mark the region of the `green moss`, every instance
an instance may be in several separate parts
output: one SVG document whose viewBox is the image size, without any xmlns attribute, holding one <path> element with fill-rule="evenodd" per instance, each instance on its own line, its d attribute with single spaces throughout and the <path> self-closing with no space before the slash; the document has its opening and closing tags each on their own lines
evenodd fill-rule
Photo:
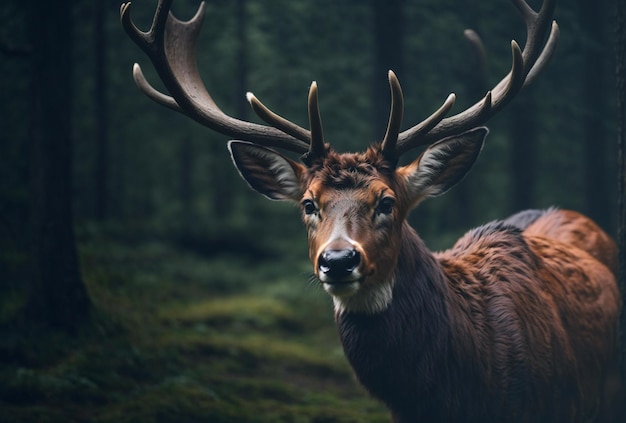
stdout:
<svg viewBox="0 0 626 423">
<path fill-rule="evenodd" d="M 83 248 L 82 265 L 89 292 L 97 308 L 91 326 L 77 337 L 72 338 L 52 332 L 12 333 L 0 342 L 0 352 L 4 359 L 0 364 L 0 422 L 230 422 L 369 422 L 388 421 L 388 413 L 357 384 L 339 346 L 328 299 L 306 282 L 305 265 L 291 262 L 291 268 L 275 268 L 266 262 L 251 262 L 234 257 L 205 258 L 162 243 L 124 245 L 109 239 Z"/>
<path fill-rule="evenodd" d="M 284 303 L 275 299 L 243 296 L 245 297 L 233 297 L 182 305 L 162 311 L 159 316 L 165 320 L 173 321 L 184 324 L 205 324 L 218 327 L 223 326 L 242 325 L 247 328 L 254 329 L 284 328 L 297 329 L 299 325 L 299 316 Z"/>
</svg>

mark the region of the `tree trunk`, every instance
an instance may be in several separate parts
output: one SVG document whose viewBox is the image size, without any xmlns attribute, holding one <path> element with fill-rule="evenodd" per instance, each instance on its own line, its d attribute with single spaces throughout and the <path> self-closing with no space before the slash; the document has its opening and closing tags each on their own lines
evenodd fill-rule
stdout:
<svg viewBox="0 0 626 423">
<path fill-rule="evenodd" d="M 185 239 L 189 239 L 196 227 L 196 219 L 194 214 L 193 201 L 194 196 L 193 183 L 194 154 L 192 141 L 190 136 L 184 136 L 181 141 L 180 146 L 180 160 L 181 164 L 179 178 L 179 188 L 182 211 L 182 234 Z"/>
<path fill-rule="evenodd" d="M 538 136 L 536 106 L 532 89 L 519 95 L 513 103 L 509 106 L 511 110 L 510 135 L 512 146 L 510 160 L 512 172 L 512 194 L 511 201 L 513 212 L 535 206 L 535 178 L 536 148 Z"/>
<path fill-rule="evenodd" d="M 249 91 L 248 82 L 248 51 L 247 28 L 248 22 L 246 10 L 247 0 L 236 0 L 236 14 L 237 36 L 237 54 L 236 58 L 237 62 L 236 93 L 235 94 L 236 114 L 239 119 L 243 120 L 247 120 L 250 112 L 250 106 L 244 94 Z"/>
<path fill-rule="evenodd" d="M 107 0 L 97 0 L 95 4 L 95 37 L 94 44 L 96 61 L 95 66 L 95 110 L 96 132 L 96 154 L 94 179 L 95 183 L 95 218 L 102 221 L 108 217 L 108 179 L 109 175 L 108 112 L 107 94 L 108 90 L 107 71 L 107 40 L 105 27 L 107 7 Z"/>
<path fill-rule="evenodd" d="M 30 28 L 33 46 L 31 84 L 31 193 L 32 286 L 26 310 L 28 318 L 36 323 L 72 331 L 87 317 L 91 304 L 81 278 L 73 229 L 71 179 L 72 157 L 71 141 L 72 85 L 72 2 L 38 2 L 32 6 Z"/>
<path fill-rule="evenodd" d="M 616 53 L 616 70 L 618 99 L 617 103 L 618 107 L 618 195 L 619 225 L 618 236 L 619 258 L 619 285 L 623 298 L 626 291 L 626 3 L 622 1 L 616 1 L 617 8 Z M 620 324 L 621 330 L 621 365 L 622 377 L 625 382 L 626 380 L 626 307 L 622 307 L 622 311 Z"/>
<path fill-rule="evenodd" d="M 373 0 L 374 34 L 375 51 L 374 58 L 373 87 L 373 116 L 372 120 L 374 135 L 377 139 L 382 139 L 385 132 L 387 122 L 386 118 L 389 114 L 390 96 L 388 86 L 380 82 L 387 74 L 388 70 L 393 70 L 402 82 L 404 63 L 404 41 L 403 0 Z"/>
<path fill-rule="evenodd" d="M 603 84 L 604 67 L 606 63 L 603 47 L 609 44 L 603 35 L 605 23 L 602 7 L 595 2 L 579 0 L 580 23 L 583 37 L 583 77 L 582 88 L 584 104 L 589 105 L 583 118 L 584 154 L 584 160 L 585 166 L 584 177 L 586 205 L 586 213 L 605 229 L 609 228 L 611 218 L 610 214 L 611 206 L 609 199 L 606 156 L 607 146 L 607 136 L 603 121 L 603 117 L 606 113 Z"/>
</svg>

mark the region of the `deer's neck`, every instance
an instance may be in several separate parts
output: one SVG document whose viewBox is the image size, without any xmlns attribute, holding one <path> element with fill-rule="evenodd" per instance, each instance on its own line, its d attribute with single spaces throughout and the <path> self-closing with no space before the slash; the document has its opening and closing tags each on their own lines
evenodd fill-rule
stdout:
<svg viewBox="0 0 626 423">
<path fill-rule="evenodd" d="M 383 311 L 368 314 L 345 310 L 336 314 L 340 338 L 346 354 L 359 380 L 374 395 L 386 402 L 392 408 L 410 407 L 417 393 L 424 393 L 424 399 L 434 395 L 436 379 L 442 376 L 438 370 L 444 366 L 449 354 L 449 315 L 446 299 L 448 295 L 444 275 L 436 260 L 413 230 L 406 223 L 403 233 L 403 244 L 397 265 L 389 304 Z M 405 401 L 402 397 L 405 392 L 408 396 Z"/>
</svg>

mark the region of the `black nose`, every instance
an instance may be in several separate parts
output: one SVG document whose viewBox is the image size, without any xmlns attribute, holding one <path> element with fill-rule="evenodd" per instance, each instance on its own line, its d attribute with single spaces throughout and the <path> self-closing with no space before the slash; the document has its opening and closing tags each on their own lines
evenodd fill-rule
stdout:
<svg viewBox="0 0 626 423">
<path fill-rule="evenodd" d="M 318 270 L 332 280 L 340 280 L 349 277 L 354 269 L 358 266 L 361 260 L 360 253 L 354 249 L 343 249 L 339 250 L 328 250 L 323 252 L 320 256 L 318 262 Z"/>
</svg>

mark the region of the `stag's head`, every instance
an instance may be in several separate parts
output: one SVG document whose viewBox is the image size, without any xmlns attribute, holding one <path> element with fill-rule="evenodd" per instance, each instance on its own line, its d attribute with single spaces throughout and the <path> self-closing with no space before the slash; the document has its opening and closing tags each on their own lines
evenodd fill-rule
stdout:
<svg viewBox="0 0 626 423">
<path fill-rule="evenodd" d="M 487 132 L 486 128 L 478 128 L 445 138 L 428 147 L 417 160 L 405 166 L 398 167 L 398 141 L 402 110 L 402 93 L 394 72 L 389 72 L 389 79 L 392 92 L 392 110 L 386 135 L 382 142 L 373 144 L 363 153 L 337 153 L 324 143 L 317 105 L 317 88 L 315 82 L 311 88 L 309 98 L 309 112 L 311 128 L 311 144 L 301 164 L 271 149 L 247 142 L 229 141 L 229 147 L 233 160 L 241 175 L 253 189 L 270 199 L 292 201 L 299 205 L 308 234 L 309 254 L 315 274 L 326 291 L 333 296 L 338 306 L 372 312 L 384 308 L 390 300 L 393 281 L 393 270 L 400 252 L 402 227 L 408 213 L 424 198 L 444 193 L 464 176 L 477 158 Z M 250 93 L 248 97 L 256 110 L 264 108 Z M 452 105 L 453 95 L 444 106 L 444 110 Z M 441 119 L 441 111 L 430 119 Z"/>
<path fill-rule="evenodd" d="M 382 141 L 373 144 L 362 153 L 336 153 L 324 140 L 319 110 L 317 84 L 311 84 L 308 102 L 310 130 L 306 130 L 274 113 L 249 92 L 248 99 L 253 109 L 269 126 L 240 121 L 224 114 L 215 103 L 201 82 L 195 59 L 195 45 L 204 13 L 204 3 L 191 21 L 181 22 L 168 13 L 172 0 L 161 0 L 151 28 L 148 32 L 140 32 L 130 20 L 130 2 L 121 6 L 122 23 L 131 37 L 148 54 L 171 96 L 160 93 L 147 82 L 137 63 L 134 68 L 135 82 L 148 96 L 159 103 L 189 116 L 208 127 L 240 140 L 228 142 L 232 158 L 241 175 L 254 190 L 273 200 L 287 200 L 299 205 L 308 232 L 309 255 L 317 277 L 326 291 L 332 295 L 338 308 L 374 313 L 385 309 L 391 299 L 395 268 L 400 252 L 404 222 L 410 210 L 427 197 L 441 195 L 463 178 L 478 157 L 488 131 L 482 125 L 502 108 L 526 85 L 531 83 L 550 58 L 558 37 L 558 28 L 555 22 L 550 25 L 554 1 L 546 0 L 538 14 L 522 0 L 513 0 L 524 19 L 527 29 L 527 38 L 523 52 L 515 41 L 511 42 L 513 59 L 511 71 L 478 102 L 464 111 L 446 118 L 456 98 L 452 93 L 440 108 L 422 122 L 402 132 L 403 97 L 400 85 L 394 73 L 390 71 L 391 109 L 386 133 Z M 398 166 L 400 156 L 416 147 L 427 146 L 420 156 L 408 165 Z M 299 162 L 278 152 L 276 147 L 303 155 Z"/>
</svg>

